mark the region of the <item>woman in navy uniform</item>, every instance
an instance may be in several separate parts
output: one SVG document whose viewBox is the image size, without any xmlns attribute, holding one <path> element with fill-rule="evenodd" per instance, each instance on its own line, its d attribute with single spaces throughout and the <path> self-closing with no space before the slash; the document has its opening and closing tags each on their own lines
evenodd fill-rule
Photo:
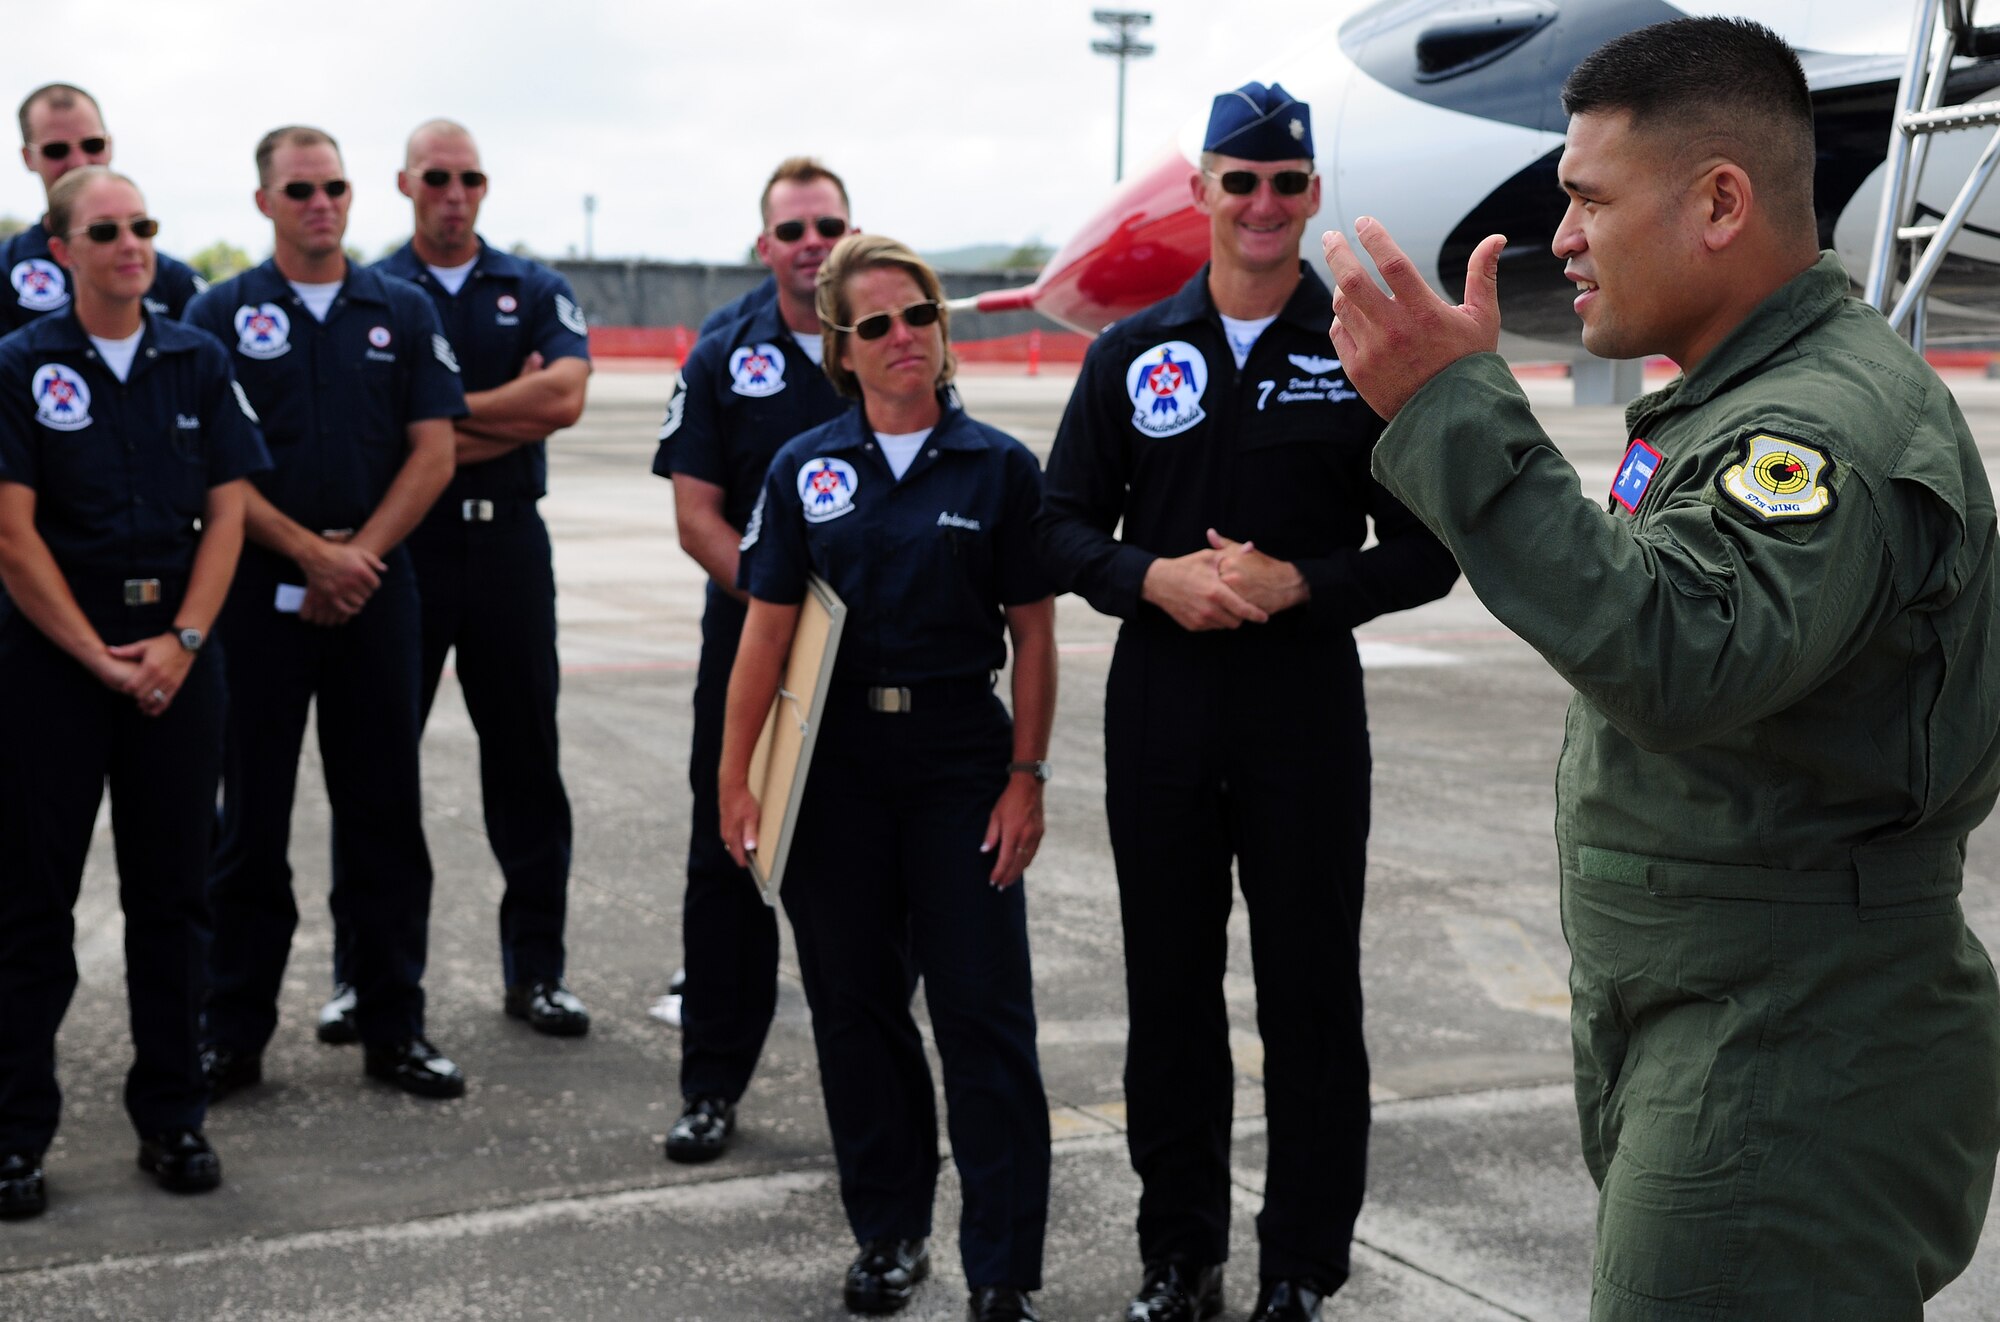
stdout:
<svg viewBox="0 0 2000 1322">
<path fill-rule="evenodd" d="M 1033 550 L 1030 522 L 1040 501 L 1040 468 L 1019 441 L 966 417 L 946 392 L 954 367 L 938 277 L 914 253 L 889 238 L 855 234 L 841 241 L 819 271 L 817 297 L 828 376 L 861 406 L 786 443 L 774 459 L 744 538 L 739 580 L 751 599 L 730 684 L 719 778 L 722 837 L 739 867 L 755 849 L 759 806 L 747 780 L 751 751 L 777 688 L 811 572 L 828 580 L 849 611 L 782 886 L 809 1003 L 846 1212 L 862 1251 L 844 1277 L 847 1308 L 872 1314 L 899 1310 L 924 1275 L 938 1160 L 933 1085 L 909 1002 L 920 975 L 944 1071 L 953 1154 L 965 1190 L 959 1240 L 974 1320 L 1034 1318 L 1027 1293 L 1039 1287 L 1049 1181 L 1049 1125 L 1037 1058 L 1022 877 L 1043 835 L 1042 793 L 1056 684 L 1052 594 Z M 1013 641 L 1013 722 L 992 688 Z"/>
<path fill-rule="evenodd" d="M 203 890 L 220 767 L 224 691 L 221 659 L 203 645 L 232 579 L 244 534 L 246 474 L 270 466 L 261 436 L 234 381 L 225 349 L 209 335 L 147 311 L 141 302 L 155 276 L 154 232 L 138 189 L 126 178 L 99 166 L 66 174 L 50 194 L 50 248 L 74 284 L 73 305 L 0 341 L 0 729 L 0 868 L 0 1124 L 0 1215 L 36 1215 L 46 1204 L 40 1160 L 58 1125 L 54 1038 L 77 982 L 72 914 L 101 796 L 108 778 L 125 929 L 131 1030 L 137 1056 L 124 1089 L 127 1109 L 140 1137 L 139 1164 L 169 1190 L 195 1193 L 220 1184 L 220 1163 L 201 1132 L 207 1097 L 198 1056 L 198 1018 L 203 992 Z"/>
</svg>

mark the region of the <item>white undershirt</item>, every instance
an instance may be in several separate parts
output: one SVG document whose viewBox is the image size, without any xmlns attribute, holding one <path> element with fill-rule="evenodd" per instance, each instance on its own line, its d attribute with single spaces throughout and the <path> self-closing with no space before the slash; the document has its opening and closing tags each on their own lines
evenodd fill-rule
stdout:
<svg viewBox="0 0 2000 1322">
<path fill-rule="evenodd" d="M 478 260 L 476 257 L 456 267 L 443 267 L 427 264 L 427 268 L 433 277 L 452 295 L 457 295 L 465 284 Z"/>
<path fill-rule="evenodd" d="M 905 434 L 889 434 L 876 431 L 874 435 L 895 477 L 899 480 L 904 476 L 934 428 L 925 428 L 916 432 Z"/>
<path fill-rule="evenodd" d="M 814 335 L 800 336 L 794 335 L 794 340 L 802 353 L 816 365 L 823 364 L 824 343 L 822 338 Z"/>
<path fill-rule="evenodd" d="M 1238 369 L 1245 367 L 1250 352 L 1261 333 L 1276 320 L 1276 314 L 1258 319 L 1241 320 L 1225 316 L 1220 317 Z"/>
<path fill-rule="evenodd" d="M 290 285 L 299 296 L 315 319 L 323 323 L 338 293 L 342 282 L 322 283 L 305 283 L 297 281 L 288 281 Z"/>
<path fill-rule="evenodd" d="M 91 340 L 105 364 L 121 383 L 126 382 L 140 342 L 144 332 L 143 324 L 141 329 L 122 339 L 108 339 L 90 335 Z"/>
</svg>

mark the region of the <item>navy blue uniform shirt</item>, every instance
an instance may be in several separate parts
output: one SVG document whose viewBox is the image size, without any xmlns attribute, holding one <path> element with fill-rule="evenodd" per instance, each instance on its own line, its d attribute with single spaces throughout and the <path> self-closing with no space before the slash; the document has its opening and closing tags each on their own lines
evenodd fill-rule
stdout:
<svg viewBox="0 0 2000 1322">
<path fill-rule="evenodd" d="M 352 265 L 324 323 L 315 319 L 272 260 L 198 295 L 184 318 L 230 345 L 237 375 L 260 419 L 276 468 L 256 480 L 258 488 L 281 512 L 312 532 L 359 528 L 379 504 L 408 456 L 407 424 L 426 419 L 464 417 L 465 409 L 457 362 L 429 297 L 408 282 Z"/>
<path fill-rule="evenodd" d="M 746 527 L 773 456 L 787 440 L 852 408 L 837 392 L 820 367 L 804 355 L 773 300 L 743 321 L 704 335 L 683 366 L 660 431 L 653 472 L 664 477 L 683 474 L 724 488 L 724 518 L 740 532 Z"/>
<path fill-rule="evenodd" d="M 0 477 L 36 490 L 36 527 L 65 576 L 165 577 L 189 573 L 200 534 L 197 525 L 211 488 L 272 467 L 254 416 L 231 374 L 229 355 L 210 335 L 150 312 L 126 382 L 120 382 L 103 361 L 72 311 L 39 320 L 0 341 Z"/>
<path fill-rule="evenodd" d="M 1239 371 L 1210 295 L 1206 264 L 1179 293 L 1105 329 L 1089 349 L 1050 455 L 1045 506 L 1038 521 L 1044 556 L 1061 589 L 1076 592 L 1102 613 L 1163 625 L 1167 617 L 1141 602 L 1141 585 L 1151 561 L 1207 549 L 1207 528 L 1296 565 L 1311 587 L 1311 600 L 1262 627 L 1347 629 L 1387 612 L 1441 597 L 1458 575 L 1450 554 L 1369 472 L 1372 449 L 1385 424 L 1350 386 L 1329 341 L 1330 293 L 1302 262 L 1302 279 L 1274 322 L 1261 333 Z M 1378 545 L 1362 549 L 1372 518 Z"/>
<path fill-rule="evenodd" d="M 530 352 L 540 352 L 546 366 L 561 358 L 589 359 L 587 324 L 569 281 L 545 265 L 490 248 L 481 238 L 476 262 L 456 296 L 446 290 L 409 243 L 371 268 L 416 284 L 431 297 L 459 363 L 465 392 L 491 390 L 515 379 Z M 465 499 L 539 498 L 546 493 L 546 441 L 521 445 L 496 458 L 460 467 L 435 508 L 454 509 Z"/>
<path fill-rule="evenodd" d="M 68 273 L 54 261 L 48 246 L 48 234 L 42 220 L 0 243 L 0 269 L 8 274 L 9 290 L 0 294 L 0 335 L 9 332 L 70 305 Z M 156 277 L 144 299 L 147 312 L 178 319 L 194 296 L 206 289 L 208 285 L 192 268 L 165 254 L 156 251 Z"/>
<path fill-rule="evenodd" d="M 1038 602 L 1054 591 L 1036 556 L 1031 523 L 1041 497 L 1041 471 L 1031 452 L 1015 439 L 949 406 L 900 481 L 895 478 L 859 408 L 790 440 L 775 456 L 743 543 L 738 584 L 758 599 L 785 605 L 803 601 L 809 571 L 827 580 L 849 609 L 834 673 L 841 680 L 874 685 L 985 677 L 1006 663 L 1004 607 Z"/>
<path fill-rule="evenodd" d="M 774 276 L 767 275 L 763 281 L 744 294 L 707 314 L 698 327 L 697 339 L 777 304 L 777 288 Z"/>
</svg>

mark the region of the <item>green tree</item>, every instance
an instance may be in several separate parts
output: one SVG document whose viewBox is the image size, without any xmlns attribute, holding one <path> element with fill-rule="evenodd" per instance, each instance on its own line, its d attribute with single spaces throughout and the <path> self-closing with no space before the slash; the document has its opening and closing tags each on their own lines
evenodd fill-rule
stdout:
<svg viewBox="0 0 2000 1322">
<path fill-rule="evenodd" d="M 247 252 L 223 240 L 219 240 L 187 258 L 188 263 L 209 283 L 218 283 L 246 270 L 253 264 Z"/>
<path fill-rule="evenodd" d="M 1033 238 L 1022 244 L 993 264 L 994 269 L 1011 270 L 1039 270 L 1054 255 L 1054 249 L 1037 238 Z"/>
</svg>

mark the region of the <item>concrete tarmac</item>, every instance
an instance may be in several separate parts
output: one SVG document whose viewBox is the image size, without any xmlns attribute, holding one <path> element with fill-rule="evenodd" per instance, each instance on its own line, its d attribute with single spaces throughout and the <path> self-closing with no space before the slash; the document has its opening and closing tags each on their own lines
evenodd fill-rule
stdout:
<svg viewBox="0 0 2000 1322">
<path fill-rule="evenodd" d="M 556 537 L 562 635 L 564 765 L 577 823 L 569 940 L 571 983 L 595 1014 L 587 1039 L 545 1039 L 503 1016 L 495 932 L 500 879 L 482 833 L 476 742 L 453 681 L 446 680 L 424 747 L 425 818 L 437 874 L 428 985 L 430 1037 L 469 1073 L 466 1098 L 422 1102 L 363 1079 L 358 1050 L 318 1045 L 311 1026 L 328 989 L 327 811 L 313 748 L 303 770 L 291 853 L 302 914 L 263 1085 L 216 1106 L 207 1128 L 226 1166 L 223 1189 L 194 1199 L 164 1195 L 138 1169 L 119 1095 L 128 1061 L 121 925 L 108 837 L 93 850 L 76 925 L 82 983 L 61 1036 L 64 1126 L 48 1158 L 50 1210 L 36 1221 L 0 1224 L 0 1319 L 435 1321 L 442 1319 L 841 1319 L 838 1279 L 853 1250 L 839 1205 L 806 1009 L 787 933 L 778 1016 L 728 1157 L 706 1168 L 665 1164 L 659 1143 L 678 1110 L 676 1033 L 645 1013 L 680 960 L 679 902 L 690 806 L 685 778 L 702 577 L 675 541 L 669 486 L 648 472 L 669 375 L 600 370 L 583 423 L 553 442 L 547 516 Z M 1353 1278 L 1326 1316 L 1396 1322 L 1578 1322 L 1587 1317 L 1595 1195 L 1578 1154 L 1551 824 L 1566 686 L 1461 584 L 1447 599 L 1363 628 L 1376 786 L 1364 959 L 1376 1105 L 1369 1200 L 1358 1231 Z M 1041 1309 L 1047 1319 L 1114 1319 L 1137 1280 L 1134 1180 L 1124 1154 L 1122 955 L 1116 893 L 1102 813 L 1101 698 L 1115 624 L 1066 597 L 1057 614 L 1063 668 L 1047 841 L 1027 883 L 1043 1061 L 1055 1137 L 1053 1206 Z M 1256 1286 L 1254 1223 L 1266 1155 L 1247 919 L 1239 903 L 1231 920 L 1228 1000 L 1238 1074 L 1233 1236 L 1225 1318 L 1246 1317 Z M 971 411 L 1046 453 L 1071 383 L 1063 376 L 977 375 L 962 384 Z M 1532 380 L 1537 409 L 1595 497 L 1607 490 L 1625 435 L 1617 410 L 1569 407 L 1567 382 Z M 934 1270 L 906 1317 L 962 1317 L 955 1181 L 947 1162 L 937 1205 Z M 1928 1317 L 1953 1322 L 2000 1317 L 2000 1252 L 1990 1238 L 1968 1274 L 1933 1301 Z M 1991 825 L 1974 835 L 1964 903 L 1977 931 L 2000 933 L 2000 839 Z M 2000 453 L 2000 385 L 1965 374 L 1951 378 L 1991 465 Z"/>
</svg>

